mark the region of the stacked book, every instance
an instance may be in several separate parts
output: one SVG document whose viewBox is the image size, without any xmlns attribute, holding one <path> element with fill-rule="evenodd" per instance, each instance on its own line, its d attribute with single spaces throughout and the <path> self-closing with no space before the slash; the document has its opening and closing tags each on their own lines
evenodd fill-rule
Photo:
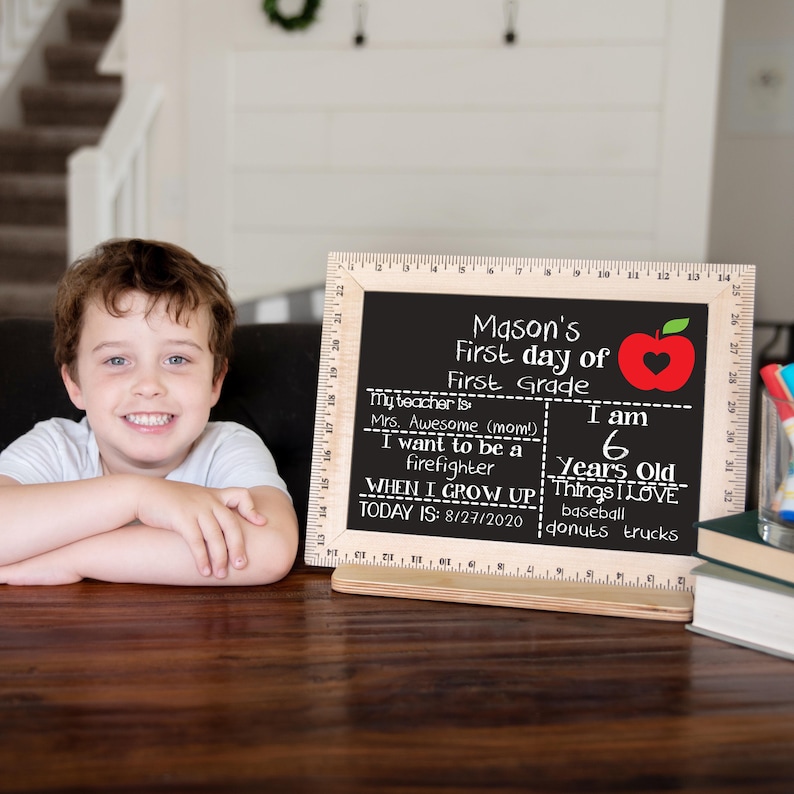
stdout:
<svg viewBox="0 0 794 794">
<path fill-rule="evenodd" d="M 794 660 L 794 552 L 778 548 L 763 541 L 759 535 L 757 510 L 696 523 L 698 537 L 696 556 L 705 561 L 693 570 L 696 580 L 693 619 L 687 628 L 698 633 Z"/>
</svg>

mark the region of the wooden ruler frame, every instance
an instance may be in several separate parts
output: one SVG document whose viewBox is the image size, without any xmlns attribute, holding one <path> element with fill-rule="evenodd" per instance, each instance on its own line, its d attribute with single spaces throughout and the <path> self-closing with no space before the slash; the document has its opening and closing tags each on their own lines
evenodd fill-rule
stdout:
<svg viewBox="0 0 794 794">
<path fill-rule="evenodd" d="M 336 569 L 332 579 L 335 589 L 350 592 L 678 620 L 690 619 L 693 584 L 691 556 L 591 549 L 356 530 L 347 528 L 348 503 L 364 296 L 368 291 L 688 303 L 708 305 L 707 358 L 699 520 L 744 510 L 750 397 L 755 270 L 752 265 L 634 262 L 343 253 L 330 253 L 328 262 L 305 556 L 307 564 Z"/>
</svg>

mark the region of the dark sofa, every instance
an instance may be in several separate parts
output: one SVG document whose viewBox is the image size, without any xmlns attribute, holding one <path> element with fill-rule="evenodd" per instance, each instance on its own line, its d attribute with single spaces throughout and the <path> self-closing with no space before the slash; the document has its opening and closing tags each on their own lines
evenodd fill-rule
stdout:
<svg viewBox="0 0 794 794">
<path fill-rule="evenodd" d="M 313 324 L 259 324 L 239 326 L 236 330 L 234 353 L 221 397 L 212 414 L 213 419 L 239 422 L 257 432 L 270 449 L 293 497 L 303 539 L 305 532 L 320 344 L 320 326 Z M 53 360 L 52 349 L 52 324 L 47 320 L 3 319 L 0 323 L 0 450 L 39 421 L 55 416 L 78 418 L 82 415 L 70 402 Z"/>
</svg>

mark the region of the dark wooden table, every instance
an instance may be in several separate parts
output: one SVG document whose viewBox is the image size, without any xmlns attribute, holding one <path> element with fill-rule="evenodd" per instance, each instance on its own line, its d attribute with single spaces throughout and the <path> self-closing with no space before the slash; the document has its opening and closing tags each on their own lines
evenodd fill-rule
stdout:
<svg viewBox="0 0 794 794">
<path fill-rule="evenodd" d="M 329 571 L 299 567 L 284 581 L 268 588 L 183 589 L 86 583 L 56 588 L 0 588 L 0 792 L 352 792 L 458 791 L 634 792 L 794 792 L 794 663 L 692 634 L 682 624 L 347 595 L 331 592 Z"/>
</svg>

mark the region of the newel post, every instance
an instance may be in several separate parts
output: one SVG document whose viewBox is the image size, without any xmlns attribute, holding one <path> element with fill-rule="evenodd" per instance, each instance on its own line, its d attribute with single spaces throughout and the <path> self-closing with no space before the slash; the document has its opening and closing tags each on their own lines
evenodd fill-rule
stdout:
<svg viewBox="0 0 794 794">
<path fill-rule="evenodd" d="M 69 238 L 68 243 L 68 252 L 69 262 L 73 262 L 76 258 L 113 234 L 112 211 L 112 201 L 110 195 L 110 167 L 109 158 L 101 149 L 92 147 L 83 147 L 74 152 L 68 159 L 68 194 L 67 198 Z"/>
</svg>

